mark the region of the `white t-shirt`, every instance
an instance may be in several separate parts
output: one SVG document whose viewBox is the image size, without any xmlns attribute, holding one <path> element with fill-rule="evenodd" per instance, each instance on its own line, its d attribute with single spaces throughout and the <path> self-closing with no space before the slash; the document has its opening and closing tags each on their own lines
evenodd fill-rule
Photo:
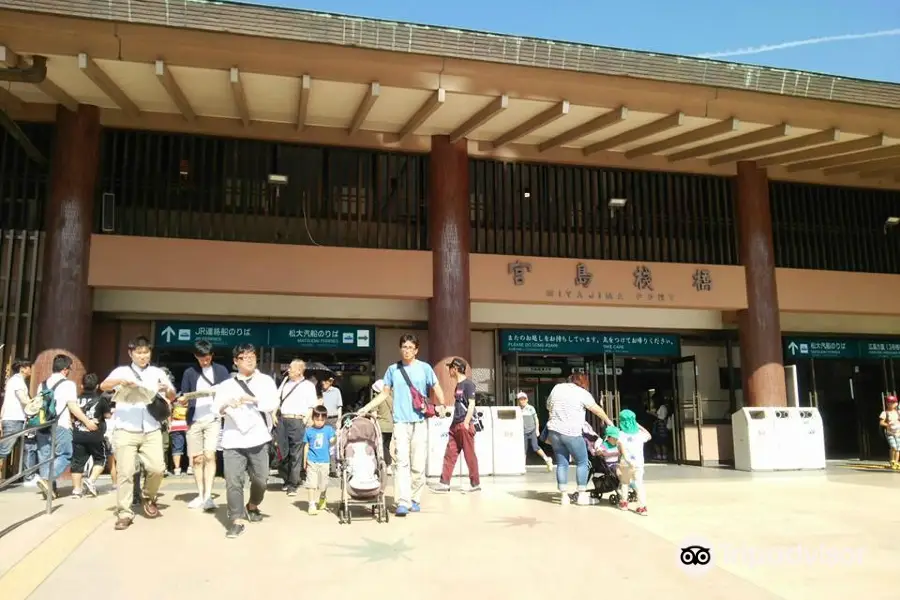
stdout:
<svg viewBox="0 0 900 600">
<path fill-rule="evenodd" d="M 61 373 L 53 373 L 46 381 L 47 388 L 53 388 L 60 380 L 64 380 L 54 389 L 54 397 L 56 404 L 56 412 L 59 417 L 58 422 L 58 426 L 65 429 L 72 430 L 71 417 L 68 407 L 68 402 L 77 402 L 78 398 L 77 388 L 74 382 L 65 378 Z"/>
<path fill-rule="evenodd" d="M 893 435 L 900 435 L 900 413 L 895 410 L 890 412 L 884 411 L 879 415 L 879 420 L 887 420 L 889 432 Z"/>
<path fill-rule="evenodd" d="M 585 420 L 585 411 L 587 407 L 596 406 L 596 402 L 590 393 L 573 383 L 559 383 L 552 389 L 547 401 L 549 412 L 549 416 L 547 424 L 547 429 L 563 435 L 581 437 Z"/>
<path fill-rule="evenodd" d="M 336 417 L 338 412 L 343 406 L 342 394 L 339 388 L 332 386 L 323 393 L 323 404 L 327 411 L 329 417 Z"/>
<path fill-rule="evenodd" d="M 285 415 L 306 415 L 317 403 L 316 389 L 314 384 L 310 380 L 303 379 L 297 382 L 287 379 L 278 390 L 281 413 Z"/>
<path fill-rule="evenodd" d="M 2 409 L 0 409 L 0 420 L 7 421 L 26 421 L 26 416 L 20 400 L 17 396 L 17 393 L 27 400 L 29 399 L 29 393 L 28 386 L 24 378 L 20 373 L 16 373 L 9 378 L 5 385 L 4 395 Z"/>
<path fill-rule="evenodd" d="M 644 444 L 652 438 L 645 430 L 638 430 L 638 432 L 633 434 L 620 433 L 618 438 L 622 445 L 624 450 L 624 456 L 631 465 L 635 467 L 644 467 Z"/>
<path fill-rule="evenodd" d="M 273 378 L 256 370 L 249 378 L 238 375 L 219 384 L 216 391 L 214 411 L 219 414 L 222 407 L 232 400 L 248 395 L 237 380 L 244 381 L 252 392 L 257 403 L 255 406 L 245 405 L 235 408 L 226 409 L 221 442 L 223 449 L 253 448 L 271 441 L 267 417 L 278 408 L 279 402 L 278 391 Z"/>
<path fill-rule="evenodd" d="M 149 433 L 160 429 L 160 423 L 149 414 L 145 404 L 117 404 L 114 414 L 114 429 L 137 433 Z M 160 383 L 164 383 L 167 389 L 174 391 L 174 388 L 165 372 L 154 366 L 148 366 L 142 370 L 137 365 L 132 364 L 115 368 L 106 379 L 130 381 L 150 390 L 157 391 Z"/>
<path fill-rule="evenodd" d="M 213 409 L 214 400 L 214 396 L 204 396 L 196 399 L 193 417 L 193 423 L 204 423 L 214 420 L 215 416 Z M 198 377 L 196 384 L 196 391 L 205 391 L 213 388 L 207 380 L 214 382 L 214 371 L 211 365 L 200 369 L 204 377 Z"/>
</svg>

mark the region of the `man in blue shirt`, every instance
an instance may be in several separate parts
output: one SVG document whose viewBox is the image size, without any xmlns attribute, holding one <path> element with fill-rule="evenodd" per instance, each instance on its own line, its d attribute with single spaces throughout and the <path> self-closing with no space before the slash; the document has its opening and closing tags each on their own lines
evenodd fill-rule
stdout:
<svg viewBox="0 0 900 600">
<path fill-rule="evenodd" d="M 372 411 L 389 397 L 393 399 L 393 418 L 394 424 L 393 439 L 395 456 L 394 475 L 396 514 L 399 518 L 420 510 L 420 502 L 425 483 L 425 472 L 427 453 L 427 429 L 424 413 L 416 410 L 410 385 L 427 401 L 432 390 L 438 405 L 444 405 L 444 397 L 433 368 L 427 363 L 417 360 L 419 345 L 417 336 L 405 333 L 400 339 L 401 360 L 389 367 L 385 374 L 383 391 L 358 412 L 362 414 Z"/>
</svg>

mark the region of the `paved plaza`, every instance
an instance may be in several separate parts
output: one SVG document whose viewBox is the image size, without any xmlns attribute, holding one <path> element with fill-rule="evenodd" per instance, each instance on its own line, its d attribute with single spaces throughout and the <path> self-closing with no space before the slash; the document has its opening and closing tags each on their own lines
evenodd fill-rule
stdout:
<svg viewBox="0 0 900 600">
<path fill-rule="evenodd" d="M 425 494 L 422 513 L 378 525 L 360 509 L 351 525 L 339 525 L 333 512 L 306 516 L 305 497 L 287 498 L 274 484 L 262 508 L 265 518 L 236 540 L 225 540 L 224 506 L 215 514 L 194 513 L 185 504 L 194 496 L 189 478 L 166 478 L 160 503 L 165 516 L 153 522 L 140 517 L 126 532 L 113 531 L 112 494 L 79 501 L 63 497 L 52 515 L 38 515 L 44 505 L 33 490 L 18 488 L 0 494 L 0 598 L 41 600 L 116 598 L 158 600 L 177 596 L 243 600 L 279 596 L 290 586 L 299 593 L 331 598 L 419 597 L 440 600 L 466 592 L 468 596 L 548 599 L 597 597 L 730 599 L 800 598 L 836 598 L 897 599 L 900 585 L 896 576 L 899 474 L 847 462 L 818 473 L 748 474 L 713 468 L 649 466 L 649 517 L 621 512 L 605 504 L 587 507 L 557 505 L 553 475 L 535 472 L 523 477 L 484 479 L 482 493 Z M 709 565 L 682 565 L 683 546 L 708 546 L 712 559 Z"/>
</svg>

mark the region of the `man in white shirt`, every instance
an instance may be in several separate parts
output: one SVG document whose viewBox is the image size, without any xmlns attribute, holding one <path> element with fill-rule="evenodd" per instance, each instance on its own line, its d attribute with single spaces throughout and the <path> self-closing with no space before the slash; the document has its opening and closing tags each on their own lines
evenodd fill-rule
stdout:
<svg viewBox="0 0 900 600">
<path fill-rule="evenodd" d="M 216 454 L 221 428 L 221 418 L 213 411 L 214 394 L 186 401 L 178 400 L 187 406 L 187 421 L 189 428 L 187 434 L 187 449 L 193 465 L 193 471 L 199 495 L 187 505 L 193 509 L 201 508 L 205 511 L 214 511 L 217 507 L 211 496 L 216 472 Z M 207 340 L 198 340 L 195 344 L 194 355 L 198 365 L 189 367 L 184 373 L 180 390 L 182 394 L 197 392 L 213 393 L 214 387 L 230 378 L 228 368 L 213 362 L 213 347 Z"/>
<path fill-rule="evenodd" d="M 258 522 L 263 519 L 259 506 L 264 499 L 269 471 L 268 443 L 272 440 L 268 423 L 272 413 L 278 408 L 279 399 L 277 387 L 271 377 L 257 370 L 257 349 L 251 344 L 243 344 L 234 349 L 234 361 L 238 368 L 238 373 L 217 387 L 213 411 L 225 417 L 222 435 L 228 516 L 232 523 L 227 533 L 227 538 L 236 538 L 244 532 L 247 521 Z M 248 503 L 244 505 L 244 487 L 248 474 L 250 479 L 250 495 Z"/>
<path fill-rule="evenodd" d="M 22 431 L 25 427 L 26 417 L 24 409 L 29 400 L 28 379 L 31 375 L 32 367 L 31 361 L 21 358 L 13 361 L 11 368 L 11 376 L 6 380 L 2 408 L 0 408 L 0 436 L 14 434 Z M 17 439 L 0 443 L 0 482 L 2 482 L 7 458 L 11 453 L 16 444 Z"/>
<path fill-rule="evenodd" d="M 53 358 L 51 376 L 41 384 L 40 390 L 46 393 L 52 393 L 55 403 L 55 412 L 57 416 L 56 439 L 55 444 L 56 456 L 53 466 L 53 480 L 60 476 L 68 467 L 71 461 L 73 451 L 72 440 L 73 442 L 71 419 L 68 406 L 70 402 L 77 402 L 78 394 L 76 384 L 68 378 L 73 361 L 69 355 L 59 354 Z M 51 457 L 51 437 L 48 430 L 37 432 L 38 462 L 48 461 Z M 39 478 L 35 481 L 45 497 L 56 494 L 50 483 L 50 463 L 39 466 Z"/>
<path fill-rule="evenodd" d="M 306 365 L 303 360 L 295 359 L 290 364 L 287 377 L 278 390 L 278 398 L 280 405 L 280 413 L 279 426 L 283 431 L 281 439 L 286 441 L 287 448 L 281 448 L 286 464 L 282 470 L 286 477 L 283 488 L 289 496 L 296 496 L 298 488 L 302 481 L 303 463 L 303 446 L 306 427 L 310 422 L 312 410 L 317 403 L 315 384 L 304 377 Z"/>
<path fill-rule="evenodd" d="M 146 402 L 128 402 L 129 388 L 143 388 L 170 402 L 175 398 L 175 390 L 166 373 L 160 368 L 149 365 L 152 353 L 150 341 L 145 336 L 139 336 L 128 343 L 128 352 L 132 363 L 115 368 L 100 385 L 101 392 L 116 390 L 114 420 L 115 424 L 114 443 L 117 467 L 117 513 L 116 530 L 126 530 L 134 520 L 132 505 L 133 483 L 136 469 L 136 459 L 140 458 L 145 477 L 141 505 L 145 516 L 150 519 L 158 517 L 160 513 L 156 503 L 156 497 L 164 475 L 165 463 L 161 425 L 148 411 Z"/>
</svg>

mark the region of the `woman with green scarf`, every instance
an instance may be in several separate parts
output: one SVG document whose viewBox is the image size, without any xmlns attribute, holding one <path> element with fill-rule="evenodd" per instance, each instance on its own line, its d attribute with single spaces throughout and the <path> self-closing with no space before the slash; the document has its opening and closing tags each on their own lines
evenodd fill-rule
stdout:
<svg viewBox="0 0 900 600">
<path fill-rule="evenodd" d="M 652 439 L 649 432 L 637 423 L 637 418 L 633 411 L 627 409 L 620 412 L 619 417 L 619 431 L 618 442 L 620 453 L 620 471 L 619 508 L 627 511 L 629 507 L 628 496 L 630 484 L 635 488 L 637 495 L 637 513 L 646 516 L 647 512 L 645 490 L 643 481 L 644 473 L 644 445 Z"/>
</svg>

